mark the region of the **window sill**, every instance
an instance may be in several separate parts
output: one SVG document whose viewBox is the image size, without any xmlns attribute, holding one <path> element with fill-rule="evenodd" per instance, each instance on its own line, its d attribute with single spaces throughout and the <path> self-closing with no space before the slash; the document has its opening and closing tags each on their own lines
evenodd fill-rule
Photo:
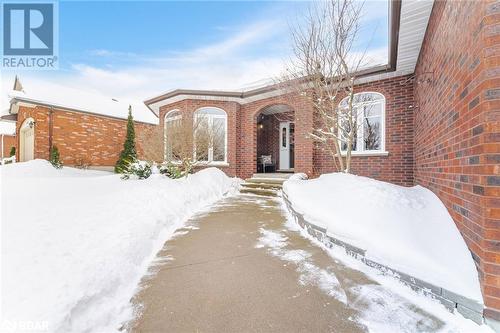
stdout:
<svg viewBox="0 0 500 333">
<path fill-rule="evenodd" d="M 229 163 L 225 162 L 198 162 L 194 164 L 195 167 L 200 166 L 204 167 L 207 166 L 225 167 L 229 167 Z"/>
<path fill-rule="evenodd" d="M 389 154 L 389 152 L 385 151 L 380 151 L 376 152 L 352 152 L 351 155 L 353 157 L 366 157 L 375 156 L 373 157 L 380 156 L 388 156 Z M 347 155 L 343 151 L 342 156 L 344 157 Z"/>
</svg>

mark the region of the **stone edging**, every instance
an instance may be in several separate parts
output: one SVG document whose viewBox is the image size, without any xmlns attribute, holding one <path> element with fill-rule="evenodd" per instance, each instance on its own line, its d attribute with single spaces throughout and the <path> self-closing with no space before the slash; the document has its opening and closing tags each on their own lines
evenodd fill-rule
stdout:
<svg viewBox="0 0 500 333">
<path fill-rule="evenodd" d="M 289 211 L 294 218 L 295 222 L 311 236 L 315 238 L 327 247 L 331 248 L 335 245 L 343 248 L 347 254 L 361 261 L 368 266 L 375 268 L 385 273 L 389 273 L 414 290 L 437 299 L 450 311 L 456 310 L 466 318 L 470 319 L 479 324 L 483 324 L 484 320 L 483 315 L 483 305 L 465 297 L 452 292 L 444 288 L 439 287 L 411 276 L 369 259 L 365 257 L 365 250 L 358 248 L 326 234 L 326 229 L 306 221 L 303 215 L 294 210 L 286 194 L 282 190 L 282 197 Z"/>
</svg>

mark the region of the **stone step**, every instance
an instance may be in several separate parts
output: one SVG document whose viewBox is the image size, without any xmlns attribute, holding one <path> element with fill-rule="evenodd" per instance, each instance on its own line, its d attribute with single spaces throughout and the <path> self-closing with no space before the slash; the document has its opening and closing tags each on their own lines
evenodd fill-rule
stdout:
<svg viewBox="0 0 500 333">
<path fill-rule="evenodd" d="M 256 188 L 269 189 L 273 189 L 278 190 L 282 188 L 282 184 L 278 183 L 266 183 L 258 182 L 260 183 L 248 182 L 244 182 L 246 183 L 242 183 L 241 186 L 247 188 Z"/>
<path fill-rule="evenodd" d="M 278 192 L 274 190 L 269 189 L 257 188 L 241 188 L 240 191 L 240 193 L 246 193 L 259 195 L 264 196 L 272 196 L 274 197 L 278 195 Z"/>
<path fill-rule="evenodd" d="M 282 185 L 283 183 L 286 179 L 274 178 L 253 178 L 254 177 L 244 180 L 248 183 L 255 183 L 262 184 L 260 183 L 271 184 L 275 184 Z"/>
<path fill-rule="evenodd" d="M 289 172 L 291 173 L 259 173 L 253 174 L 252 178 L 257 178 L 262 179 L 260 178 L 269 179 L 282 179 L 286 180 L 287 179 L 293 175 L 293 172 Z"/>
</svg>

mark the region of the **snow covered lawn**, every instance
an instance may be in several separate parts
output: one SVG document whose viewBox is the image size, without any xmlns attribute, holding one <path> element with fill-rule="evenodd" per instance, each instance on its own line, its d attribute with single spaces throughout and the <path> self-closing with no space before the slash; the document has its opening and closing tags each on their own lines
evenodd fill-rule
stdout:
<svg viewBox="0 0 500 333">
<path fill-rule="evenodd" d="M 229 178 L 217 168 L 206 169 L 190 176 L 186 179 L 172 180 L 160 175 L 153 175 L 146 180 L 121 180 L 118 175 L 105 172 L 79 170 L 66 167 L 57 171 L 47 161 L 36 160 L 29 162 L 0 166 L 1 210 L 1 329 L 14 330 L 16 325 L 22 325 L 29 321 L 48 326 L 49 331 L 60 332 L 106 332 L 117 331 L 123 321 L 129 319 L 132 313 L 129 301 L 148 265 L 162 245 L 191 214 L 214 202 L 236 187 L 237 180 Z"/>
<path fill-rule="evenodd" d="M 326 228 L 329 235 L 365 250 L 367 258 L 430 283 L 447 289 L 483 304 L 477 272 L 471 255 L 462 237 L 442 202 L 430 191 L 420 186 L 408 188 L 359 176 L 337 173 L 323 175 L 317 179 L 307 180 L 292 179 L 285 182 L 283 189 L 296 211 L 304 215 L 307 221 Z"/>
</svg>

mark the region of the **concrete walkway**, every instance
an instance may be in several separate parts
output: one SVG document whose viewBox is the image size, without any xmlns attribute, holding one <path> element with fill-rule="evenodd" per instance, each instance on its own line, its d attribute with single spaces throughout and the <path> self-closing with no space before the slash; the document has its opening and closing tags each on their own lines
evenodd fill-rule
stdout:
<svg viewBox="0 0 500 333">
<path fill-rule="evenodd" d="M 360 272 L 352 269 L 333 259 L 298 233 L 285 227 L 285 221 L 279 200 L 249 195 L 239 195 L 223 200 L 207 213 L 196 216 L 189 221 L 187 227 L 178 231 L 178 236 L 167 242 L 158 256 L 157 264 L 151 267 L 152 274 L 143 281 L 141 290 L 133 300 L 140 310 L 137 319 L 129 325 L 132 332 L 320 332 L 362 332 L 371 329 L 389 329 L 395 332 L 436 331 L 443 327 L 444 323 L 403 298 L 383 287 Z"/>
</svg>

